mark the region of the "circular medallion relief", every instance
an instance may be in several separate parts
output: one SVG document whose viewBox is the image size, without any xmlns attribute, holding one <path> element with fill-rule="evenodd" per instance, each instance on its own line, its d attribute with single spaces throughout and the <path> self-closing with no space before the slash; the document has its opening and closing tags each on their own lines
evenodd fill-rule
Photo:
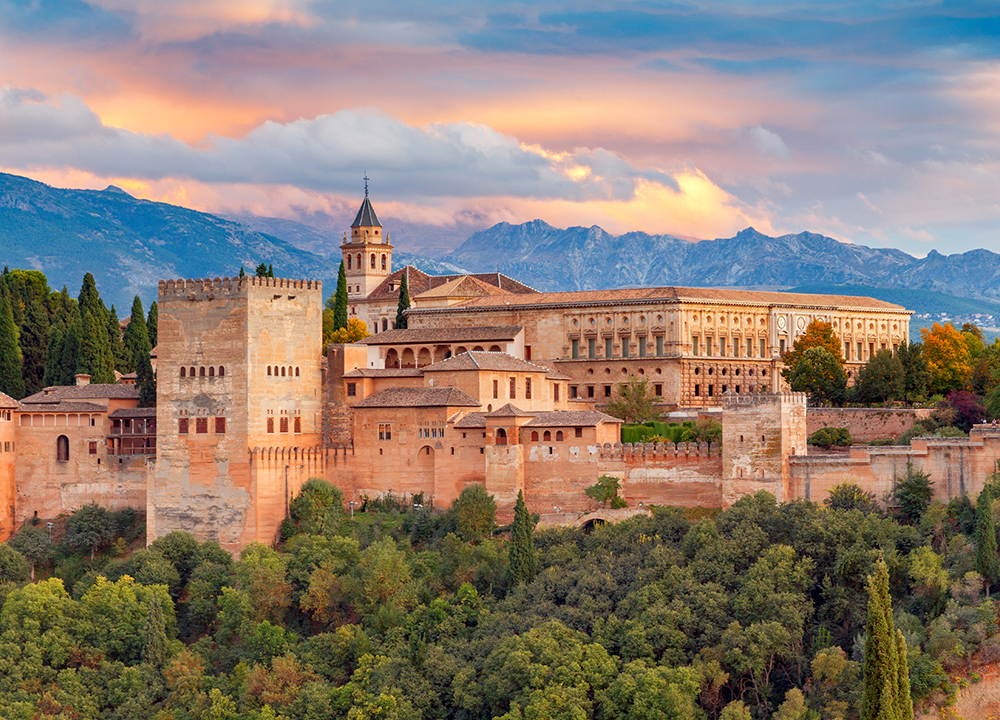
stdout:
<svg viewBox="0 0 1000 720">
<path fill-rule="evenodd" d="M 805 318 L 801 317 L 800 316 L 797 320 L 797 327 L 799 330 L 803 330 L 805 328 L 806 324 Z"/>
<path fill-rule="evenodd" d="M 777 325 L 779 329 L 785 329 L 786 325 L 786 318 L 783 316 L 779 316 L 777 319 Z"/>
</svg>

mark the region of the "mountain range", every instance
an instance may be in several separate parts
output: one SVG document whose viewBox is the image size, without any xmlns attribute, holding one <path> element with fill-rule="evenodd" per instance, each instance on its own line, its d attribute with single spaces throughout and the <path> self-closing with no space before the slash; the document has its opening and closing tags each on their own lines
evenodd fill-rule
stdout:
<svg viewBox="0 0 1000 720">
<path fill-rule="evenodd" d="M 382 218 L 395 244 L 394 266 L 411 263 L 432 274 L 500 271 L 541 291 L 573 290 L 662 285 L 769 288 L 775 289 L 814 284 L 921 290 L 987 302 L 1000 300 L 1000 255 L 983 249 L 947 256 L 932 251 L 921 259 L 898 250 L 855 245 L 810 232 L 771 237 L 749 228 L 730 238 L 694 242 L 671 236 L 634 232 L 615 236 L 596 226 L 559 229 L 537 220 L 517 225 L 502 223 L 474 232 L 452 250 L 432 257 L 407 254 L 407 233 L 394 231 L 394 221 Z M 0 173 L 0 264 L 44 271 L 55 289 L 66 284 L 75 295 L 85 272 L 93 272 L 103 295 L 123 308 L 129 307 L 133 294 L 152 301 L 158 279 L 211 277 L 237 274 L 241 265 L 250 273 L 259 262 L 271 263 L 280 276 L 319 279 L 329 283 L 336 277 L 341 233 L 290 220 L 246 215 L 225 218 L 173 205 L 139 199 L 113 186 L 101 191 L 59 189 L 23 177 Z M 418 247 L 429 249 L 427 228 Z"/>
</svg>

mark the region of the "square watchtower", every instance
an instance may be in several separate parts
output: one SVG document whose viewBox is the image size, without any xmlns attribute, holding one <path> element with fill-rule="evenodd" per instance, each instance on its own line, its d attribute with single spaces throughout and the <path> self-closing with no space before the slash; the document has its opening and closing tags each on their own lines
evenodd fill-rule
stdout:
<svg viewBox="0 0 1000 720">
<path fill-rule="evenodd" d="M 320 282 L 274 278 L 243 277 L 168 281 L 159 282 L 158 364 L 157 369 L 157 461 L 146 498 L 149 542 L 174 530 L 189 531 L 200 540 L 215 539 L 232 552 L 250 542 L 272 542 L 286 513 L 288 496 L 298 488 L 307 469 L 301 459 L 320 444 L 321 404 L 322 287 Z M 256 459 L 264 452 L 289 461 L 263 471 Z"/>
</svg>

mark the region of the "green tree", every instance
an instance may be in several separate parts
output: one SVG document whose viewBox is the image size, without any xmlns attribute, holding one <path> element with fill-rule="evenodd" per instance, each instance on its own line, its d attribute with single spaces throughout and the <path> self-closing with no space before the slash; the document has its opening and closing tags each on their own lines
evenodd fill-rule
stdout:
<svg viewBox="0 0 1000 720">
<path fill-rule="evenodd" d="M 878 350 L 868 361 L 859 372 L 856 386 L 859 400 L 866 403 L 885 402 L 901 399 L 906 395 L 906 374 L 900 356 L 887 350 Z"/>
<path fill-rule="evenodd" d="M 903 476 L 894 478 L 892 495 L 897 513 L 901 521 L 907 524 L 914 525 L 918 524 L 929 504 L 933 495 L 933 483 L 928 474 L 913 467 L 912 463 L 908 463 L 906 472 Z"/>
<path fill-rule="evenodd" d="M 103 383 L 110 384 L 116 381 L 114 370 L 114 359 L 108 335 L 106 322 L 102 322 L 98 314 L 87 312 L 83 317 L 83 332 L 77 371 L 89 374 L 93 383 Z"/>
<path fill-rule="evenodd" d="M 23 372 L 26 396 L 41 391 L 45 386 L 45 379 L 50 326 L 49 316 L 41 300 L 33 293 L 28 293 L 23 321 L 21 326 L 19 339 L 22 353 Z"/>
<path fill-rule="evenodd" d="M 108 332 L 110 351 L 113 362 L 114 368 L 117 372 L 125 374 L 133 370 L 134 353 L 127 354 L 125 346 L 123 342 L 120 321 L 118 317 L 115 305 L 112 304 L 108 321 Z"/>
<path fill-rule="evenodd" d="M 23 364 L 18 329 L 14 321 L 9 293 L 4 286 L 0 285 L 0 391 L 16 399 L 22 399 L 25 395 L 25 387 L 23 375 Z"/>
<path fill-rule="evenodd" d="M 466 541 L 477 542 L 491 534 L 494 527 L 497 506 L 494 497 L 488 493 L 483 484 L 475 483 L 465 487 L 458 498 L 452 504 L 451 512 L 455 518 L 459 534 Z"/>
<path fill-rule="evenodd" d="M 26 580 L 29 574 L 29 565 L 25 557 L 9 543 L 2 543 L 0 546 L 0 583 L 20 582 Z"/>
<path fill-rule="evenodd" d="M 162 667 L 167 655 L 168 645 L 167 628 L 161 603 L 153 600 L 148 605 L 143 631 L 142 644 L 142 662 L 157 668 Z"/>
<path fill-rule="evenodd" d="M 843 367 L 843 358 L 841 354 L 841 342 L 834 332 L 831 324 L 820 320 L 813 320 L 795 341 L 791 350 L 785 352 L 782 357 L 782 361 L 785 367 L 782 373 L 786 380 L 809 348 L 821 347 L 837 359 L 838 363 Z"/>
<path fill-rule="evenodd" d="M 156 384 L 155 375 L 151 364 L 150 351 L 140 348 L 137 352 L 135 357 L 134 364 L 136 368 L 136 383 L 139 388 L 139 407 L 144 408 L 154 407 L 156 404 Z"/>
<path fill-rule="evenodd" d="M 78 312 L 74 312 L 69 321 L 62 345 L 59 373 L 59 385 L 73 385 L 80 363 L 82 348 L 83 322 Z"/>
<path fill-rule="evenodd" d="M 344 498 L 342 492 L 322 478 L 309 478 L 302 486 L 301 490 L 289 503 L 289 514 L 298 532 L 323 536 L 336 530 L 344 516 Z"/>
<path fill-rule="evenodd" d="M 809 393 L 810 401 L 815 405 L 842 405 L 846 392 L 847 378 L 839 355 L 835 356 L 823 346 L 814 346 L 804 350 L 794 365 L 782 371 L 793 391 Z"/>
<path fill-rule="evenodd" d="M 394 329 L 407 329 L 407 319 L 404 313 L 410 306 L 410 300 L 408 288 L 408 271 L 404 268 L 400 278 L 399 295 L 399 299 L 397 309 L 397 314 L 393 325 Z"/>
<path fill-rule="evenodd" d="M 136 295 L 133 301 L 129 322 L 124 331 L 123 344 L 129 362 L 133 363 L 132 370 L 139 372 L 136 363 L 138 351 L 143 350 L 148 354 L 152 347 L 149 336 L 141 299 Z"/>
<path fill-rule="evenodd" d="M 112 514 L 106 509 L 100 506 L 95 501 L 75 511 L 68 520 L 65 541 L 68 547 L 89 548 L 91 560 L 93 560 L 97 549 L 113 541 L 115 536 L 115 523 Z"/>
<path fill-rule="evenodd" d="M 910 402 L 921 401 L 926 398 L 931 377 L 922 353 L 923 349 L 921 343 L 902 343 L 896 352 L 904 369 L 905 383 L 904 398 Z"/>
<path fill-rule="evenodd" d="M 40 528 L 29 525 L 25 525 L 9 542 L 10 546 L 19 552 L 28 562 L 31 582 L 34 582 L 36 566 L 40 564 L 44 565 L 53 559 L 55 552 L 47 532 Z"/>
<path fill-rule="evenodd" d="M 268 269 L 266 264 L 262 262 L 256 267 L 255 272 L 256 277 L 268 277 Z"/>
<path fill-rule="evenodd" d="M 894 626 L 889 585 L 889 573 L 884 559 L 880 556 L 876 564 L 875 573 L 868 578 L 868 611 L 864 658 L 864 687 L 861 710 L 861 720 L 912 720 L 913 715 L 909 687 L 909 674 L 905 645 L 902 635 Z"/>
<path fill-rule="evenodd" d="M 158 338 L 157 332 L 158 322 L 158 305 L 156 301 L 153 301 L 150 306 L 146 322 L 147 332 L 151 346 L 154 348 L 157 346 Z"/>
<path fill-rule="evenodd" d="M 659 420 L 660 412 L 656 405 L 656 399 L 648 389 L 648 378 L 642 378 L 632 375 L 626 382 L 616 384 L 616 394 L 604 409 L 608 414 L 621 419 L 628 424 L 641 424 L 646 422 Z"/>
<path fill-rule="evenodd" d="M 868 514 L 879 514 L 879 508 L 874 494 L 866 491 L 856 484 L 846 481 L 831 488 L 826 498 L 822 499 L 824 504 L 832 510 L 849 510 L 856 509 Z"/>
<path fill-rule="evenodd" d="M 343 260 L 339 267 L 336 291 L 331 308 L 334 312 L 334 331 L 347 327 L 348 321 L 348 297 L 346 275 Z"/>
<path fill-rule="evenodd" d="M 596 484 L 585 489 L 586 496 L 605 506 L 611 501 L 618 496 L 618 492 L 621 487 L 620 481 L 617 477 L 603 475 L 599 477 Z"/>
<path fill-rule="evenodd" d="M 57 321 L 50 325 L 48 336 L 43 383 L 43 387 L 52 386 L 61 384 L 62 375 L 61 368 L 61 362 L 66 330 L 64 323 Z"/>
<path fill-rule="evenodd" d="M 531 583 L 537 573 L 538 560 L 537 551 L 533 541 L 533 530 L 530 516 L 523 498 L 523 492 L 519 490 L 515 508 L 514 519 L 511 531 L 511 539 L 508 552 L 509 560 L 509 570 L 512 586 Z"/>
<path fill-rule="evenodd" d="M 987 487 L 982 490 L 977 501 L 976 514 L 976 570 L 984 579 L 986 586 L 986 593 L 989 594 L 991 586 L 1000 582 L 1000 558 L 998 552 L 997 533 L 992 509 L 993 499 L 991 488 Z"/>
<path fill-rule="evenodd" d="M 365 549 L 361 554 L 352 581 L 349 585 L 355 606 L 361 609 L 368 615 L 373 615 L 381 610 L 404 609 L 412 606 L 415 599 L 415 588 L 411 582 L 412 571 L 404 553 L 398 549 L 391 538 L 384 538 Z"/>
</svg>

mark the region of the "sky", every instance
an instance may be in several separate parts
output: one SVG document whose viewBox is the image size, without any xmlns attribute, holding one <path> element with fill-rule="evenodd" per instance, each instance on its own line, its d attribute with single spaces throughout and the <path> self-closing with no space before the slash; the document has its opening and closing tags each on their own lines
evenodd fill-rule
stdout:
<svg viewBox="0 0 1000 720">
<path fill-rule="evenodd" d="M 902 1 L 568 2 L 257 0 L 0 0 L 0 169 L 62 187 L 101 189 L 112 183 L 137 196 L 209 211 L 302 219 L 321 213 L 351 216 L 362 198 L 366 172 L 379 215 L 444 229 L 540 219 L 558 227 L 599 225 L 610 232 L 644 231 L 694 239 L 729 237 L 749 225 L 770 235 L 810 231 L 847 241 L 924 255 L 933 249 L 946 254 L 983 247 L 1000 253 L 1000 9 L 995 3 Z"/>
</svg>

